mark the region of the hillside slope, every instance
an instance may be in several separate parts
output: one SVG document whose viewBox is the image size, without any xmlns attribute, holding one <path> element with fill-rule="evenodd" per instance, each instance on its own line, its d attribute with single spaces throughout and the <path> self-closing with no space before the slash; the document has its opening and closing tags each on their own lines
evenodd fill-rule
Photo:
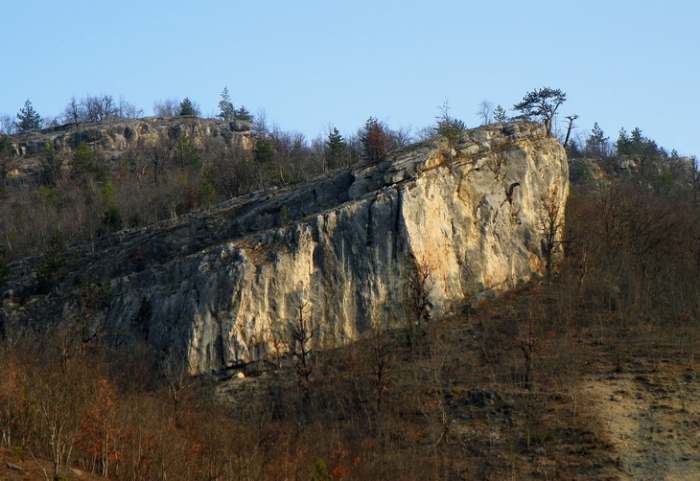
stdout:
<svg viewBox="0 0 700 481">
<path fill-rule="evenodd" d="M 237 198 L 215 208 L 144 229 L 124 231 L 93 244 L 76 246 L 68 252 L 59 272 L 53 273 L 58 285 L 42 292 L 37 279 L 47 259 L 28 259 L 14 264 L 3 292 L 2 321 L 8 334 L 27 325 L 57 319 L 79 324 L 86 336 L 145 340 L 170 363 L 196 373 L 243 365 L 270 353 L 295 322 L 308 322 L 315 346 L 328 346 L 354 339 L 371 326 L 397 326 L 417 317 L 443 317 L 468 300 L 513 287 L 546 269 L 546 244 L 553 245 L 562 234 L 564 207 L 568 192 L 568 166 L 563 148 L 538 125 L 525 123 L 469 130 L 453 151 L 436 140 L 397 152 L 386 161 L 345 170 L 293 188 L 268 191 Z"/>
</svg>

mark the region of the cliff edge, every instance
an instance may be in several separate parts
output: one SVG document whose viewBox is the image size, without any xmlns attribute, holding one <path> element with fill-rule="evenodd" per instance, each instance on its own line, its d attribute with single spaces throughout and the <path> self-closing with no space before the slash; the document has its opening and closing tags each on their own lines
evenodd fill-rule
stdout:
<svg viewBox="0 0 700 481">
<path fill-rule="evenodd" d="M 0 327 L 7 335 L 53 320 L 80 326 L 80 336 L 104 336 L 122 344 L 139 339 L 158 350 L 164 361 L 184 368 L 193 374 L 216 371 L 261 359 L 287 333 L 302 307 L 317 347 L 352 341 L 371 326 L 390 327 L 415 319 L 416 305 L 434 318 L 446 315 L 473 298 L 509 289 L 545 271 L 548 244 L 560 239 L 569 187 L 568 163 L 563 147 L 538 124 L 521 123 L 489 126 L 467 131 L 453 148 L 437 139 L 394 152 L 386 161 L 356 166 L 294 187 L 254 193 L 225 202 L 211 209 L 145 228 L 122 231 L 91 244 L 71 246 L 57 283 L 47 292 L 37 288 L 40 258 L 25 259 L 12 265 L 9 279 L 0 290 L 3 299 Z"/>
</svg>

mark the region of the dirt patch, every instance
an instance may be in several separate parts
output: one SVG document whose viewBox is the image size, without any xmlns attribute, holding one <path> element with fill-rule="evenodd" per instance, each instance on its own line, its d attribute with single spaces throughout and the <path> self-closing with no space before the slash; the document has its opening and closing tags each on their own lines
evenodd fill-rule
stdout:
<svg viewBox="0 0 700 481">
<path fill-rule="evenodd" d="M 602 431 L 601 436 L 609 441 L 613 447 L 620 467 L 630 480 L 671 481 L 697 481 L 700 477 L 700 384 L 695 370 L 686 366 L 667 364 L 654 368 L 638 361 L 636 369 L 629 372 L 587 379 L 581 386 L 582 393 L 590 402 L 590 407 L 600 422 Z"/>
</svg>

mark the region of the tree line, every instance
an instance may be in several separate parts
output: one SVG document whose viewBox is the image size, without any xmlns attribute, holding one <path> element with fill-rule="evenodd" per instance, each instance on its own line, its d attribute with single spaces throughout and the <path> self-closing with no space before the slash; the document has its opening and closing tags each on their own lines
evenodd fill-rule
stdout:
<svg viewBox="0 0 700 481">
<path fill-rule="evenodd" d="M 253 151 L 249 151 L 214 138 L 198 143 L 186 136 L 176 139 L 163 136 L 153 145 L 129 148 L 116 160 L 107 158 L 99 151 L 86 144 L 77 145 L 70 154 L 58 151 L 48 144 L 39 158 L 38 185 L 13 183 L 8 175 L 22 159 L 13 158 L 10 138 L 0 135 L 0 230 L 3 234 L 0 242 L 5 260 L 24 255 L 42 253 L 57 236 L 68 242 L 94 239 L 113 231 L 177 217 L 194 209 L 206 208 L 216 202 L 256 190 L 306 181 L 333 169 L 349 167 L 361 161 L 375 162 L 385 160 L 391 151 L 421 140 L 443 137 L 450 148 L 455 147 L 467 127 L 466 122 L 452 115 L 447 101 L 441 107 L 432 126 L 417 132 L 393 128 L 372 115 L 355 133 L 345 135 L 332 125 L 325 137 L 309 139 L 303 134 L 270 126 L 263 114 L 254 116 L 242 105 L 235 107 L 227 88 L 220 95 L 218 118 L 224 121 L 243 123 L 254 132 L 256 140 Z M 629 135 L 624 129 L 613 143 L 597 124 L 586 139 L 570 135 L 576 115 L 568 115 L 569 127 L 562 138 L 570 157 L 593 157 L 603 159 L 604 164 L 619 172 L 629 159 L 637 159 L 640 166 L 637 171 L 659 190 L 679 182 L 687 182 L 690 173 L 681 167 L 687 163 L 674 150 L 669 154 L 636 128 Z M 479 107 L 482 124 L 499 123 L 515 119 L 542 122 L 550 135 L 555 135 L 556 117 L 566 101 L 566 92 L 546 87 L 528 92 L 513 108 L 511 117 L 505 108 L 484 101 Z M 71 99 L 65 109 L 70 125 L 85 121 L 106 121 L 116 116 L 135 115 L 136 110 L 107 96 L 89 97 L 79 100 Z M 199 114 L 199 107 L 189 97 L 179 101 L 165 101 L 161 114 L 168 116 L 190 116 Z M 37 121 L 38 115 L 30 104 L 21 109 L 18 119 L 27 125 Z M 583 179 L 590 174 L 577 164 L 572 164 L 572 176 Z"/>
</svg>

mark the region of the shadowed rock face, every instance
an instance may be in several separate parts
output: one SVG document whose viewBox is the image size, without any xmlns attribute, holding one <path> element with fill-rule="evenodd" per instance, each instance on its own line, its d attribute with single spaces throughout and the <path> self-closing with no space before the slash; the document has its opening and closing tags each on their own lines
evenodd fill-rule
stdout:
<svg viewBox="0 0 700 481">
<path fill-rule="evenodd" d="M 428 142 L 394 153 L 389 160 L 341 171 L 292 188 L 255 193 L 226 202 L 209 211 L 197 213 L 143 229 L 124 231 L 92 245 L 74 246 L 61 284 L 49 295 L 35 293 L 37 259 L 27 259 L 12 266 L 12 275 L 5 288 L 2 314 L 7 333 L 33 322 L 40 322 L 52 313 L 70 321 L 88 319 L 83 330 L 108 335 L 121 342 L 141 338 L 162 353 L 165 361 L 199 374 L 254 361 L 270 351 L 275 338 L 285 337 L 302 301 L 315 333 L 312 341 L 320 346 L 353 340 L 369 327 L 399 325 L 412 317 L 410 306 L 418 277 L 433 317 L 445 316 L 468 300 L 513 287 L 542 271 L 543 200 L 558 203 L 561 221 L 568 192 L 568 166 L 564 150 L 557 141 L 546 136 L 542 126 L 522 123 L 469 130 L 454 150 L 438 142 Z M 86 303 L 79 287 L 90 280 L 109 287 L 100 302 Z"/>
</svg>

